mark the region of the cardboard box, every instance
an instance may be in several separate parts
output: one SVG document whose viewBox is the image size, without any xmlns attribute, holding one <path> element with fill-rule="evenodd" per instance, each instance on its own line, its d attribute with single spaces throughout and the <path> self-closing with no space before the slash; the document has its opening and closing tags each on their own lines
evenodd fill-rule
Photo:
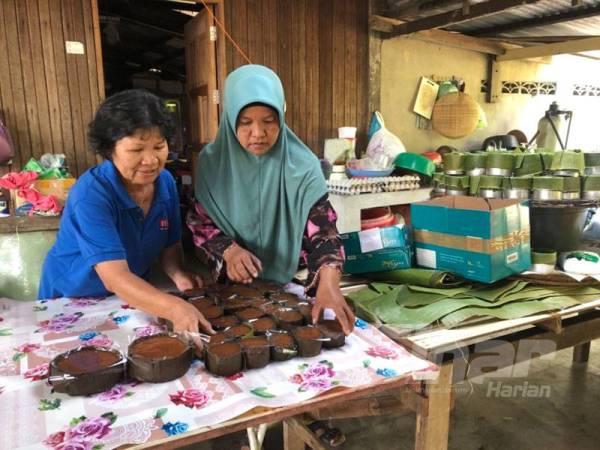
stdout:
<svg viewBox="0 0 600 450">
<path fill-rule="evenodd" d="M 351 274 L 385 271 L 403 268 L 408 268 L 412 266 L 413 252 L 408 228 L 402 224 L 390 227 L 378 228 L 357 232 L 347 233 L 340 236 L 343 244 L 346 256 L 344 271 Z"/>
<path fill-rule="evenodd" d="M 529 209 L 526 202 L 506 199 L 485 199 L 477 197 L 455 196 L 447 196 L 411 205 L 411 212 L 417 264 L 423 267 L 448 270 L 472 280 L 484 282 L 494 282 L 515 273 L 519 273 L 531 267 L 530 247 Z"/>
<path fill-rule="evenodd" d="M 70 189 L 74 184 L 76 180 L 75 178 L 65 178 L 63 179 L 52 179 L 36 180 L 34 183 L 34 188 L 39 192 L 45 195 L 51 195 L 55 197 L 60 205 L 64 206 Z"/>
<path fill-rule="evenodd" d="M 28 215 L 28 214 L 32 207 L 31 203 L 22 198 L 17 195 L 17 189 L 10 189 L 10 201 L 12 206 L 11 210 L 13 214 L 18 215 Z"/>
<path fill-rule="evenodd" d="M 45 195 L 52 195 L 56 197 L 58 203 L 62 206 L 64 206 L 70 189 L 74 184 L 76 180 L 75 178 L 67 178 L 63 179 L 58 179 L 36 180 L 32 188 Z M 11 190 L 10 193 L 11 201 L 13 208 L 14 214 L 19 215 L 27 215 L 32 207 L 31 203 L 22 198 L 17 195 L 17 190 Z"/>
</svg>

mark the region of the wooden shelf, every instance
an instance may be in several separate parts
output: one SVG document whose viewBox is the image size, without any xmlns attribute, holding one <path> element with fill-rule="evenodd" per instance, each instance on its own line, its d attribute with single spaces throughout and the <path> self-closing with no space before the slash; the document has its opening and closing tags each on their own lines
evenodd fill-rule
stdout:
<svg viewBox="0 0 600 450">
<path fill-rule="evenodd" d="M 26 216 L 17 216 L 13 215 L 8 217 L 0 218 L 0 234 L 29 232 L 40 231 L 51 231 L 59 229 L 60 217 Z"/>
</svg>

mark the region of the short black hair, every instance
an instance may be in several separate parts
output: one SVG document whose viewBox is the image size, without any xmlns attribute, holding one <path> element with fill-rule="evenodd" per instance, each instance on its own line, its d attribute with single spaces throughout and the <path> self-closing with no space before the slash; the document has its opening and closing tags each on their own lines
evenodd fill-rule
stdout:
<svg viewBox="0 0 600 450">
<path fill-rule="evenodd" d="M 116 142 L 124 137 L 131 136 L 139 129 L 148 129 L 157 128 L 170 146 L 174 143 L 176 129 L 172 115 L 165 106 L 163 100 L 150 92 L 142 89 L 132 89 L 117 93 L 109 97 L 99 106 L 94 118 L 89 124 L 88 135 L 89 144 L 92 150 L 106 159 L 110 159 L 114 151 Z"/>
</svg>

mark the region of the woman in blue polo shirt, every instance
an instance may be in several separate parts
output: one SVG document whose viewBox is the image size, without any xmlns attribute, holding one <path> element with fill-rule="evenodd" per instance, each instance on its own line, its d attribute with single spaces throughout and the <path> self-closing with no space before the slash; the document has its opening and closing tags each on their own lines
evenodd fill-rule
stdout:
<svg viewBox="0 0 600 450">
<path fill-rule="evenodd" d="M 158 97 L 144 90 L 127 90 L 106 99 L 98 110 L 89 128 L 89 140 L 91 148 L 105 160 L 83 174 L 71 189 L 63 214 L 56 242 L 47 255 L 43 267 L 38 297 L 44 298 L 116 295 L 131 306 L 173 322 L 175 331 L 198 331 L 198 322 L 208 331 L 212 331 L 210 325 L 198 310 L 188 303 L 153 287 L 143 279 L 153 262 L 159 258 L 164 270 L 180 290 L 202 286 L 201 278 L 182 269 L 181 225 L 178 196 L 174 179 L 164 168 L 168 153 L 168 144 L 175 134 L 171 118 Z"/>
</svg>

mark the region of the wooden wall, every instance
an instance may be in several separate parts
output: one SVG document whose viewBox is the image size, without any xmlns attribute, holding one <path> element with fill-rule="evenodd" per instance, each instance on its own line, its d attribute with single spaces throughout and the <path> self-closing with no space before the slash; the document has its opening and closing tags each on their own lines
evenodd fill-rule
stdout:
<svg viewBox="0 0 600 450">
<path fill-rule="evenodd" d="M 88 150 L 86 137 L 87 125 L 104 94 L 104 83 L 102 71 L 96 0 L 0 0 L 0 114 L 11 132 L 16 148 L 16 153 L 11 170 L 18 170 L 32 157 L 38 158 L 44 153 L 65 153 L 71 173 L 76 177 L 95 163 L 95 156 Z M 67 54 L 65 41 L 80 41 L 84 47 L 84 54 Z"/>
<path fill-rule="evenodd" d="M 359 130 L 357 148 L 364 148 L 369 117 L 368 104 L 368 0 L 225 0 L 225 21 L 227 30 L 253 63 L 266 65 L 279 74 L 284 86 L 287 104 L 286 122 L 299 137 L 318 155 L 322 157 L 324 139 L 337 136 L 337 128 L 341 126 L 357 126 Z M 246 63 L 228 40 L 226 58 L 228 72 Z"/>
</svg>

